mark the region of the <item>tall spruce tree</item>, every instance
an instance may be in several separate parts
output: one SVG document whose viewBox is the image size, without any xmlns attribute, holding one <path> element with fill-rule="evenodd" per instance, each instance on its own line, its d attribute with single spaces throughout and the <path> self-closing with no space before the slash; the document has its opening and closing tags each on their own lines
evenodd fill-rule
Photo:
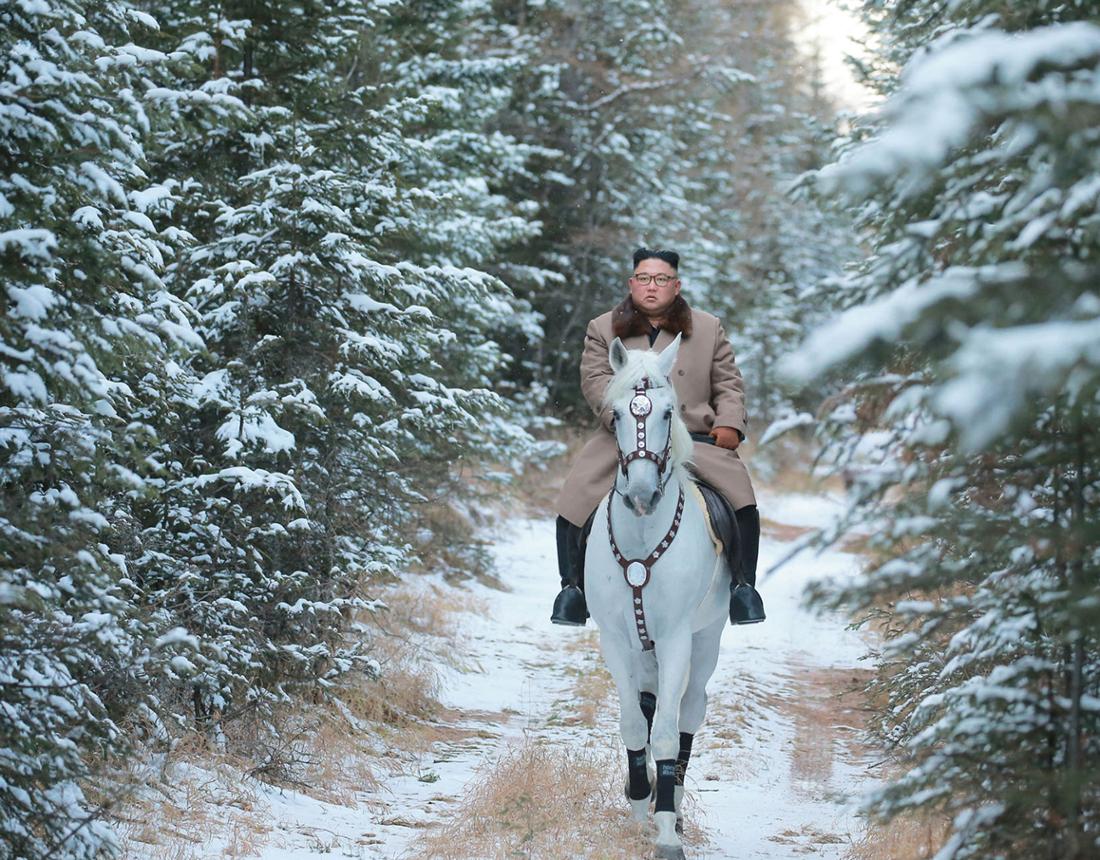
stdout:
<svg viewBox="0 0 1100 860">
<path fill-rule="evenodd" d="M 876 80 L 893 95 L 884 121 L 819 178 L 859 207 L 873 252 L 847 285 L 848 311 L 813 335 L 789 370 L 804 379 L 831 367 L 859 371 L 825 418 L 833 451 L 855 481 L 852 520 L 876 523 L 873 561 L 863 577 L 840 589 L 821 586 L 817 596 L 828 604 L 861 606 L 888 631 L 875 689 L 888 703 L 878 717 L 882 734 L 896 745 L 901 773 L 871 798 L 870 809 L 885 817 L 929 807 L 951 818 L 951 833 L 937 858 L 1012 856 L 1086 858 L 1097 854 L 1100 783 L 1097 778 L 1100 658 L 1096 643 L 1100 528 L 1096 513 L 1100 457 L 1093 429 L 1100 413 L 1100 297 L 1096 296 L 1100 101 L 1100 32 L 1092 3 L 914 2 L 897 5 L 867 3 L 870 21 L 884 39 L 884 57 L 873 67 Z M 889 68 L 907 62 L 896 83 Z"/>
<path fill-rule="evenodd" d="M 834 132 L 836 108 L 821 94 L 820 72 L 795 40 L 802 9 L 795 3 L 736 5 L 695 1 L 681 13 L 686 42 L 704 55 L 736 59 L 739 83 L 709 94 L 717 117 L 696 133 L 690 167 L 701 217 L 683 228 L 683 244 L 691 261 L 688 284 L 705 308 L 723 316 L 749 389 L 751 417 L 756 439 L 774 421 L 811 402 L 806 392 L 790 393 L 780 384 L 775 371 L 778 360 L 795 346 L 805 331 L 831 307 L 826 284 L 855 253 L 849 220 L 839 207 L 823 205 L 798 189 L 799 177 L 825 163 Z"/>
<path fill-rule="evenodd" d="M 537 338 L 535 318 L 487 268 L 538 231 L 530 206 L 508 191 L 532 150 L 489 128 L 489 119 L 508 99 L 517 61 L 491 38 L 489 8 L 411 3 L 143 4 L 55 3 L 0 5 L 5 69 L 0 94 L 5 169 L 0 177 L 0 252 L 9 307 L 0 321 L 4 387 L 0 399 L 3 493 L 0 583 L 0 820 L 5 856 L 99 856 L 115 844 L 78 787 L 92 760 L 119 749 L 135 728 L 164 736 L 164 721 L 206 723 L 309 690 L 324 690 L 367 656 L 344 632 L 369 574 L 408 562 L 418 503 L 455 490 L 455 460 L 502 461 L 526 449 L 527 437 L 494 392 L 508 359 L 490 334 L 511 325 Z"/>
<path fill-rule="evenodd" d="M 362 587 L 369 576 L 409 561 L 407 536 L 425 500 L 455 491 L 455 460 L 513 455 L 525 434 L 504 416 L 504 401 L 492 391 L 506 359 L 489 332 L 509 326 L 538 331 L 528 313 L 499 279 L 485 271 L 500 251 L 537 233 L 526 206 L 504 193 L 513 175 L 526 169 L 527 149 L 486 125 L 508 98 L 517 62 L 506 55 L 485 56 L 487 11 L 473 4 L 349 2 L 147 4 L 162 20 L 163 48 L 188 56 L 174 89 L 210 95 L 165 98 L 155 166 L 181 189 L 178 222 L 195 240 L 169 271 L 171 287 L 195 308 L 209 351 L 198 368 L 185 444 L 149 528 L 165 542 L 143 569 L 151 601 L 169 604 L 204 643 L 200 672 L 190 682 L 198 713 L 226 715 L 286 696 L 296 685 L 329 685 L 337 674 L 370 658 L 343 638 L 347 614 L 366 604 Z"/>
<path fill-rule="evenodd" d="M 154 651 L 159 619 L 131 611 L 129 504 L 153 491 L 158 467 L 145 457 L 156 439 L 157 418 L 185 375 L 179 362 L 198 344 L 186 307 L 166 290 L 160 276 L 174 240 L 151 219 L 164 192 L 145 173 L 142 134 L 150 122 L 140 100 L 146 75 L 163 58 L 132 43 L 133 30 L 143 31 L 149 20 L 123 3 L 50 2 L 0 4 L 0 260 L 6 306 L 0 317 L 0 795 L 0 857 L 97 857 L 114 846 L 112 833 L 85 799 L 79 783 L 93 762 L 123 748 L 125 721 L 148 703 L 148 674 L 172 655 Z"/>
</svg>

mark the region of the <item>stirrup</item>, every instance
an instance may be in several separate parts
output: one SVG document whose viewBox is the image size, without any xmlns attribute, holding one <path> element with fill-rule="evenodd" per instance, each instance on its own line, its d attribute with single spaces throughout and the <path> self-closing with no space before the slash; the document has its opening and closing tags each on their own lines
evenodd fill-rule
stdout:
<svg viewBox="0 0 1100 860">
<path fill-rule="evenodd" d="M 552 623 L 569 626 L 585 626 L 588 615 L 584 594 L 579 587 L 570 584 L 563 588 L 555 600 L 551 619 Z"/>
<path fill-rule="evenodd" d="M 761 596 L 752 585 L 742 582 L 737 585 L 731 591 L 729 613 L 731 623 L 736 625 L 758 623 L 764 621 L 766 617 Z"/>
</svg>

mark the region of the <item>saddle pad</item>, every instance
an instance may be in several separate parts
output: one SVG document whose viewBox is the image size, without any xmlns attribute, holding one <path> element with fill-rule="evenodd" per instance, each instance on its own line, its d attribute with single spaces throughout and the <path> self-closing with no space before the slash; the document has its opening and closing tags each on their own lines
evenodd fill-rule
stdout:
<svg viewBox="0 0 1100 860">
<path fill-rule="evenodd" d="M 708 530 L 717 553 L 724 556 L 733 577 L 739 582 L 743 579 L 740 569 L 740 543 L 736 518 L 731 506 L 717 489 L 702 481 L 692 482 L 692 490 L 704 501 L 703 508 Z"/>
<path fill-rule="evenodd" d="M 690 491 L 702 510 L 708 534 L 714 546 L 716 554 L 721 555 L 724 549 L 724 543 L 712 519 L 710 502 L 695 481 L 687 481 Z"/>
</svg>

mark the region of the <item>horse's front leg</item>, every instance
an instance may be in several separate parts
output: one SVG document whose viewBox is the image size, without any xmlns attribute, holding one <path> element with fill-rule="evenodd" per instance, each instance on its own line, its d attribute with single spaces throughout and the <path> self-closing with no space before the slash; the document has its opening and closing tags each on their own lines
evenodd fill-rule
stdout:
<svg viewBox="0 0 1100 860">
<path fill-rule="evenodd" d="M 628 642 L 620 635 L 601 630 L 600 645 L 604 660 L 614 681 L 620 700 L 620 735 L 627 751 L 628 777 L 626 792 L 635 820 L 642 821 L 646 820 L 652 790 L 647 765 L 646 744 L 649 731 L 648 723 L 640 705 L 636 661 Z"/>
<path fill-rule="evenodd" d="M 653 722 L 651 744 L 657 768 L 657 788 L 655 817 L 658 828 L 656 856 L 661 860 L 679 860 L 684 857 L 681 840 L 676 830 L 676 817 L 675 793 L 677 778 L 677 762 L 680 750 L 679 715 L 681 702 L 689 681 L 692 649 L 692 635 L 689 630 L 679 635 L 664 638 L 655 644 L 658 667 L 658 684 L 657 707 Z"/>
<path fill-rule="evenodd" d="M 724 614 L 708 627 L 694 634 L 692 642 L 692 650 L 688 683 L 681 702 L 679 723 L 680 735 L 677 780 L 674 801 L 677 817 L 678 827 L 682 833 L 682 802 L 686 772 L 691 754 L 694 736 L 703 723 L 707 706 L 706 686 L 716 667 L 720 649 L 720 642 L 726 623 Z"/>
</svg>

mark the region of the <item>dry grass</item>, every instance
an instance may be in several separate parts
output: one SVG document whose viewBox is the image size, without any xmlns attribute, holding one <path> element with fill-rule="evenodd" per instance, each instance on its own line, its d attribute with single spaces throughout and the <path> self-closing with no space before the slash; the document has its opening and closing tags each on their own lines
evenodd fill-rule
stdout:
<svg viewBox="0 0 1100 860">
<path fill-rule="evenodd" d="M 652 854 L 652 838 L 647 829 L 631 820 L 624 796 L 624 767 L 614 759 L 612 749 L 573 749 L 548 742 L 529 740 L 505 752 L 499 760 L 487 763 L 448 819 L 421 837 L 413 848 L 413 856 L 426 860 L 513 860 L 517 858 L 555 859 L 589 857 L 605 860 L 632 860 Z"/>
<path fill-rule="evenodd" d="M 439 704 L 439 667 L 456 648 L 459 634 L 456 612 L 481 610 L 478 600 L 414 583 L 390 588 L 380 595 L 388 609 L 363 619 L 357 635 L 368 636 L 367 648 L 383 669 L 377 679 L 351 675 L 343 686 L 333 691 L 335 699 L 300 703 L 257 718 L 242 717 L 224 724 L 226 754 L 215 748 L 204 735 L 192 732 L 178 739 L 157 774 L 135 771 L 127 776 L 133 798 L 124 803 L 118 818 L 126 856 L 132 856 L 140 846 L 143 856 L 169 860 L 214 856 L 237 857 L 256 856 L 270 838 L 266 806 L 256 798 L 260 782 L 287 788 L 329 803 L 353 806 L 380 784 L 380 774 L 401 766 L 400 750 L 406 759 L 426 753 L 438 741 L 459 742 L 479 732 L 451 725 L 460 716 Z"/>
<path fill-rule="evenodd" d="M 117 829 L 121 838 L 123 857 L 133 856 L 139 849 L 143 856 L 164 860 L 188 860 L 212 856 L 216 844 L 218 856 L 238 858 L 257 856 L 267 843 L 271 829 L 266 817 L 257 807 L 256 784 L 241 778 L 247 762 L 212 752 L 198 735 L 187 735 L 179 741 L 173 754 L 174 763 L 166 766 L 159 781 L 149 783 L 136 799 L 127 804 Z M 136 784 L 141 778 L 135 773 L 130 775 Z"/>
<path fill-rule="evenodd" d="M 795 785 L 808 783 L 827 784 L 838 752 L 842 751 L 849 760 L 860 760 L 868 753 L 862 742 L 868 708 L 862 691 L 873 672 L 867 669 L 830 669 L 815 667 L 796 667 L 792 682 L 793 690 L 785 704 L 786 711 L 792 716 L 795 729 L 794 744 L 790 758 L 792 781 Z"/>
<path fill-rule="evenodd" d="M 814 527 L 792 525 L 772 520 L 766 517 L 761 517 L 761 531 L 763 535 L 781 542 L 791 542 L 811 532 L 816 531 Z"/>
<path fill-rule="evenodd" d="M 455 668 L 464 668 L 458 659 L 461 649 L 457 648 L 458 631 L 455 616 L 459 611 L 478 612 L 483 608 L 475 598 L 433 587 L 424 588 L 414 584 L 394 588 L 380 595 L 388 608 L 363 621 L 360 635 L 367 637 L 368 650 L 381 666 L 380 677 L 341 688 L 339 696 L 356 720 L 413 732 L 440 716 L 438 665 L 449 665 Z"/>
<path fill-rule="evenodd" d="M 934 817 L 931 813 L 919 814 L 912 813 L 899 816 L 889 823 L 875 825 L 845 854 L 845 860 L 927 860 L 935 855 L 945 843 L 950 831 L 949 820 Z"/>
<path fill-rule="evenodd" d="M 592 630 L 586 630 L 582 635 L 571 638 L 564 647 L 566 651 L 583 655 L 584 661 L 581 667 L 565 671 L 574 675 L 573 696 L 569 703 L 572 713 L 561 722 L 568 725 L 595 726 L 601 713 L 606 714 L 613 706 L 617 715 L 617 697 L 613 680 L 605 665 L 599 650 L 598 634 Z"/>
<path fill-rule="evenodd" d="M 201 733 L 192 732 L 178 739 L 158 775 L 130 773 L 132 793 L 119 820 L 125 856 L 132 856 L 140 846 L 142 855 L 160 860 L 181 860 L 214 856 L 246 857 L 259 855 L 274 828 L 266 802 L 258 795 L 262 783 L 278 786 L 330 803 L 355 806 L 361 791 L 378 787 L 377 760 L 371 739 L 350 729 L 346 717 L 331 704 L 303 705 L 277 710 L 262 723 L 242 719 L 226 724 L 225 741 L 230 753 L 218 751 Z"/>
</svg>

